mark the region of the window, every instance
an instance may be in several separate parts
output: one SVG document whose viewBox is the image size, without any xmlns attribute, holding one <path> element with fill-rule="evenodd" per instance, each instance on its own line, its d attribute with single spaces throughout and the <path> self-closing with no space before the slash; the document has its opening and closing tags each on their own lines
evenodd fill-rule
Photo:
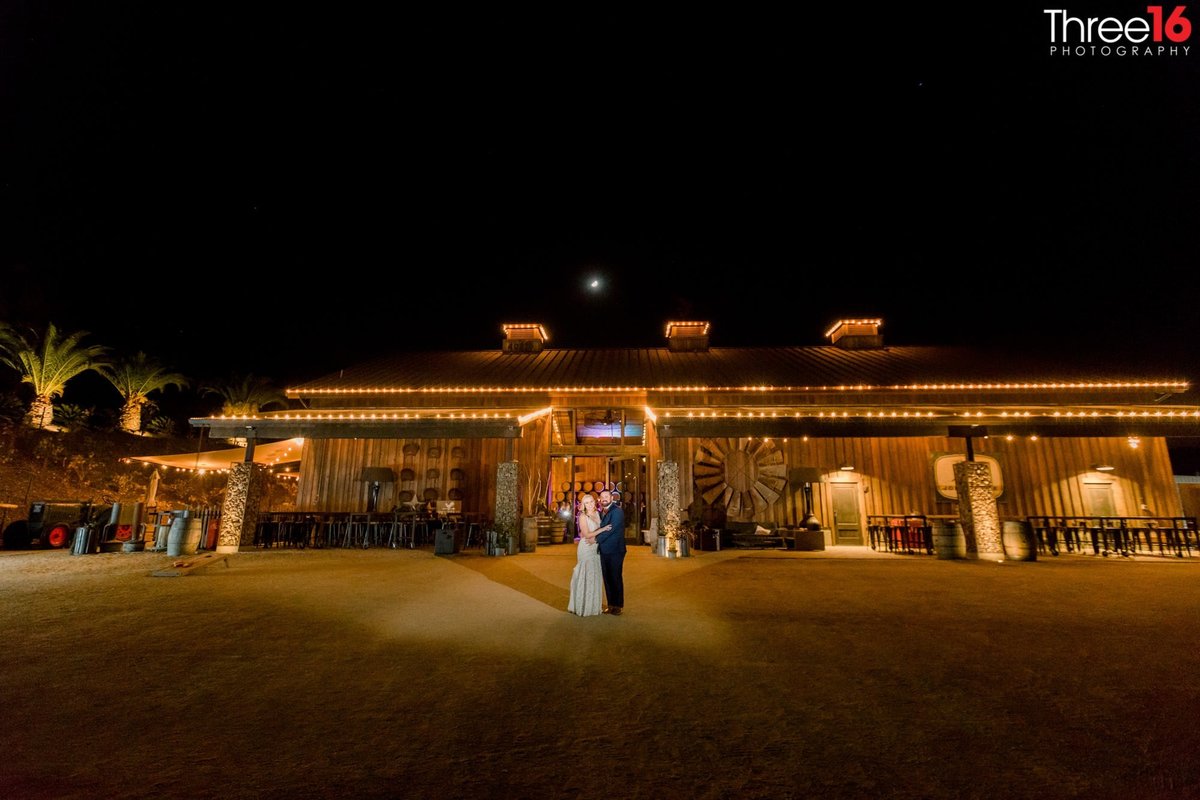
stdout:
<svg viewBox="0 0 1200 800">
<path fill-rule="evenodd" d="M 577 441 L 581 444 L 641 445 L 644 434 L 644 419 L 640 412 L 621 409 L 578 409 L 575 415 L 575 432 Z"/>
</svg>

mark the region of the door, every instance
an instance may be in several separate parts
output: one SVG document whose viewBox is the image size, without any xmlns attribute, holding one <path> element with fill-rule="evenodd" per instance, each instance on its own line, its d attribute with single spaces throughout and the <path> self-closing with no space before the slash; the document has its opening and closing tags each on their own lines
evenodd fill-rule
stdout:
<svg viewBox="0 0 1200 800">
<path fill-rule="evenodd" d="M 621 505 L 625 513 L 625 539 L 628 544 L 641 543 L 641 530 L 648 528 L 646 493 L 646 463 L 642 457 L 632 457 L 613 461 L 609 480 L 621 491 Z"/>
<path fill-rule="evenodd" d="M 1084 485 L 1084 495 L 1085 507 L 1089 516 L 1104 516 L 1108 517 L 1117 516 L 1111 483 L 1089 483 Z"/>
<path fill-rule="evenodd" d="M 830 483 L 834 518 L 834 542 L 839 545 L 863 545 L 863 539 L 859 506 L 859 488 L 857 483 Z"/>
</svg>

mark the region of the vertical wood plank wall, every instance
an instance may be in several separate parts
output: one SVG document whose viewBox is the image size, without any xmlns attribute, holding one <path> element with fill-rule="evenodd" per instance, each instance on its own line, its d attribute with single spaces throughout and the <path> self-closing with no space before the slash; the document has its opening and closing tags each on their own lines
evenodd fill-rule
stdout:
<svg viewBox="0 0 1200 800">
<path fill-rule="evenodd" d="M 434 488 L 444 500 L 452 487 L 463 490 L 463 510 L 492 513 L 496 464 L 506 459 L 509 441 L 513 457 L 545 478 L 549 462 L 549 419 L 543 417 L 526 425 L 521 439 L 305 440 L 297 498 L 298 510 L 365 510 L 367 488 L 358 478 L 364 466 L 389 466 L 399 475 L 403 467 L 413 468 L 418 478 L 411 484 L 383 484 L 378 508 L 390 511 L 400 489 L 412 489 L 420 498 L 426 488 Z M 1124 438 L 1045 438 L 1035 441 L 994 437 L 976 443 L 976 453 L 995 456 L 1001 462 L 1006 490 L 1000 501 L 1001 517 L 1087 514 L 1083 489 L 1088 482 L 1111 483 L 1118 515 L 1179 515 L 1183 511 L 1163 438 L 1143 438 L 1139 449 L 1131 449 Z M 965 451 L 962 439 L 930 438 L 836 438 L 775 440 L 789 468 L 805 466 L 821 468 L 825 479 L 813 487 L 817 515 L 827 526 L 833 517 L 827 483 L 858 483 L 863 515 L 900 513 L 955 514 L 957 505 L 935 493 L 931 454 Z M 675 458 L 680 464 L 683 506 L 692 503 L 692 464 L 699 439 L 661 439 L 648 435 L 650 503 L 655 499 L 656 459 Z M 788 485 L 782 498 L 769 509 L 769 521 L 784 525 L 797 523 L 804 505 L 799 486 Z M 1103 462 L 1116 467 L 1112 473 L 1093 473 L 1090 466 Z M 420 446 L 418 454 L 406 457 L 402 447 L 410 441 Z M 845 459 L 854 463 L 855 472 L 839 472 L 836 467 Z M 462 469 L 466 480 L 455 482 L 449 476 L 455 467 Z M 436 459 L 428 454 L 434 445 L 442 450 Z M 425 478 L 429 469 L 438 469 L 437 479 Z M 462 448 L 463 458 L 454 458 L 454 447 Z"/>
<path fill-rule="evenodd" d="M 358 479 L 363 467 L 389 467 L 397 474 L 397 482 L 381 485 L 378 510 L 391 510 L 401 490 L 411 490 L 420 499 L 427 488 L 436 489 L 439 499 L 448 499 L 449 490 L 456 487 L 463 492 L 462 510 L 491 514 L 495 496 L 496 465 L 513 457 L 523 465 L 534 465 L 544 478 L 548 460 L 548 417 L 527 423 L 521 439 L 475 438 L 432 439 L 306 439 L 303 449 L 296 505 L 297 510 L 336 511 L 364 511 L 367 503 L 367 485 Z M 399 478 L 404 468 L 411 468 L 417 477 L 413 482 L 401 482 Z M 417 454 L 405 455 L 404 446 L 410 443 L 419 446 Z M 452 471 L 460 468 L 466 477 L 460 481 L 452 479 Z M 428 477 L 430 469 L 437 470 L 437 478 Z M 436 457 L 430 455 L 434 447 L 441 450 Z M 461 457 L 456 457 L 454 448 L 460 448 Z"/>
<path fill-rule="evenodd" d="M 1111 483 L 1117 515 L 1178 515 L 1183 513 L 1163 438 L 1143 438 L 1139 449 L 1130 448 L 1125 438 L 1042 438 L 1035 441 L 994 437 L 975 443 L 976 453 L 995 456 L 1001 464 L 1006 491 L 998 503 L 1001 516 L 1014 518 L 1035 515 L 1083 515 L 1089 513 L 1084 501 L 1085 483 Z M 919 438 L 838 438 L 773 440 L 783 452 L 788 467 L 813 466 L 825 473 L 821 483 L 813 485 L 815 512 L 827 527 L 833 519 L 829 483 L 858 483 L 863 515 L 915 513 L 955 515 L 958 505 L 936 493 L 931 459 L 934 453 L 965 453 L 964 440 L 935 437 Z M 693 501 L 692 464 L 700 439 L 663 439 L 663 457 L 680 461 L 682 504 L 687 507 Z M 789 484 L 780 500 L 771 507 L 765 520 L 779 524 L 795 524 L 803 513 L 802 487 Z M 1099 462 L 1114 465 L 1114 472 L 1096 473 L 1090 468 Z M 836 468 L 847 460 L 857 469 L 843 473 Z"/>
</svg>

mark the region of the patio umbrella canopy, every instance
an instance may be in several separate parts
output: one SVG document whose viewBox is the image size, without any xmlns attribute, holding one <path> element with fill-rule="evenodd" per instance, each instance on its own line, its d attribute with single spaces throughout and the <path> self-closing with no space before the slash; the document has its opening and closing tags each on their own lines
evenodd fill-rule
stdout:
<svg viewBox="0 0 1200 800">
<path fill-rule="evenodd" d="M 155 456 L 135 456 L 130 459 L 171 468 L 197 470 L 214 470 L 227 469 L 231 463 L 243 462 L 246 448 L 237 447 L 225 449 Z M 253 462 L 273 466 L 280 464 L 299 461 L 303 443 L 302 439 L 294 438 L 275 442 L 255 444 Z"/>
</svg>

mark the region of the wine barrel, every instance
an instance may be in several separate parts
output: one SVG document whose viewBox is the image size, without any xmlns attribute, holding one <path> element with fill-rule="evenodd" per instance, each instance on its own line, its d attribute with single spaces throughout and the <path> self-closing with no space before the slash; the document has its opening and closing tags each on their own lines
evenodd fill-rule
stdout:
<svg viewBox="0 0 1200 800">
<path fill-rule="evenodd" d="M 534 552 L 538 543 L 539 527 L 539 518 L 535 517 L 526 517 L 522 519 L 522 527 L 520 545 L 520 552 Z"/>
<path fill-rule="evenodd" d="M 594 492 L 600 492 L 605 490 L 605 483 L 602 481 L 595 481 L 592 487 Z"/>
<path fill-rule="evenodd" d="M 1030 524 L 1025 520 L 1003 520 L 1002 525 L 1002 540 L 1005 556 L 1008 560 L 1019 561 L 1037 561 L 1037 548 Z"/>
<path fill-rule="evenodd" d="M 186 526 L 183 534 L 182 553 L 188 555 L 197 553 L 200 547 L 204 532 L 204 520 L 199 517 L 189 517 L 186 521 Z"/>
<path fill-rule="evenodd" d="M 571 490 L 571 481 L 563 481 L 560 486 L 560 490 L 565 493 Z"/>
<path fill-rule="evenodd" d="M 573 491 L 578 492 L 583 491 L 583 486 L 582 482 L 577 481 L 573 483 Z"/>
<path fill-rule="evenodd" d="M 965 538 L 961 526 L 957 522 L 935 519 L 930 521 L 936 558 L 944 560 L 963 559 L 967 558 Z"/>
<path fill-rule="evenodd" d="M 553 517 L 538 517 L 538 543 L 541 545 L 550 545 L 562 540 L 565 523 L 560 519 Z"/>
<path fill-rule="evenodd" d="M 196 554 L 203 534 L 203 520 L 199 517 L 192 517 L 189 511 L 175 516 L 172 521 L 167 540 L 167 555 L 173 557 L 188 554 Z"/>
<path fill-rule="evenodd" d="M 560 491 L 555 493 L 554 497 L 555 501 L 559 502 L 563 502 L 566 497 L 565 491 Z"/>
<path fill-rule="evenodd" d="M 402 450 L 403 454 L 407 456 L 413 456 L 420 452 L 420 444 L 410 442 L 403 445 Z"/>
</svg>

